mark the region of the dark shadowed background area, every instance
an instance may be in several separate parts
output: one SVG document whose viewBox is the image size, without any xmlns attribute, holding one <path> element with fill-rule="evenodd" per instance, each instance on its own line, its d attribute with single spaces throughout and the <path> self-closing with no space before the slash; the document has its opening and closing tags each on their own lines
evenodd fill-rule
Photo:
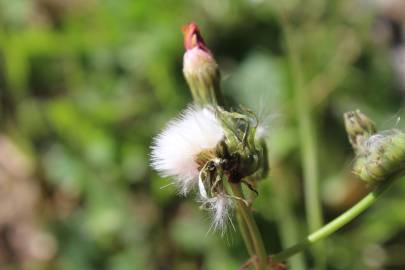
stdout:
<svg viewBox="0 0 405 270">
<path fill-rule="evenodd" d="M 171 181 L 160 177 L 149 168 L 149 149 L 153 136 L 159 132 L 168 120 L 175 116 L 191 102 L 191 96 L 182 74 L 183 44 L 181 26 L 190 21 L 197 22 L 222 71 L 222 84 L 225 95 L 234 102 L 251 108 L 269 124 L 270 176 L 259 185 L 259 197 L 253 206 L 269 252 L 273 253 L 302 239 L 307 233 L 302 185 L 299 137 L 293 90 L 295 77 L 283 33 L 287 21 L 291 30 L 291 38 L 301 60 L 304 88 L 309 98 L 315 130 L 321 197 L 325 220 L 330 220 L 360 199 L 368 188 L 350 173 L 353 155 L 344 130 L 342 112 L 359 108 L 373 118 L 381 129 L 404 128 L 405 102 L 405 0 L 266 1 L 258 0 L 193 1 L 179 0 L 158 1 L 152 0 L 0 0 L 0 269 L 53 270 L 150 270 L 221 270 L 236 269 L 248 258 L 239 234 L 230 230 L 222 239 L 218 233 L 208 232 L 210 219 L 191 198 L 179 198 L 173 186 L 162 188 Z M 405 269 L 405 181 L 400 181 L 370 210 L 326 241 L 325 255 L 329 269 Z M 306 269 L 313 264 L 313 255 L 306 254 L 292 261 L 290 269 Z"/>
</svg>

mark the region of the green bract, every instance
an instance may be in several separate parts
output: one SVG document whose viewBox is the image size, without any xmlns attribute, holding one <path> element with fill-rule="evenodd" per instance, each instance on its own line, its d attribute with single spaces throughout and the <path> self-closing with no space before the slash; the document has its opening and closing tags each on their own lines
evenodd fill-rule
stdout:
<svg viewBox="0 0 405 270">
<path fill-rule="evenodd" d="M 264 142 L 256 139 L 257 120 L 254 114 L 246 109 L 242 112 L 228 112 L 220 108 L 217 111 L 218 117 L 223 127 L 225 136 L 222 144 L 217 148 L 218 156 L 226 160 L 225 171 L 228 177 L 231 182 L 240 182 L 244 177 L 251 176 L 260 170 L 264 176 L 267 172 L 268 168 L 267 159 L 267 151 Z"/>
</svg>

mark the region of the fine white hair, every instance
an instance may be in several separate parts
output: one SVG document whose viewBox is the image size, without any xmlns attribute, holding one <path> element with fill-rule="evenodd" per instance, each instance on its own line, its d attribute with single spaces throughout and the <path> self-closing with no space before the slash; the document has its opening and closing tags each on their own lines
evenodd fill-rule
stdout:
<svg viewBox="0 0 405 270">
<path fill-rule="evenodd" d="M 209 197 L 203 182 L 201 178 L 199 178 L 198 183 L 199 196 L 199 200 L 203 205 L 210 213 L 212 218 L 212 223 L 211 227 L 216 231 L 220 231 L 223 235 L 227 229 L 228 220 L 233 226 L 230 213 L 232 208 L 234 207 L 232 199 L 228 195 L 223 192 L 217 194 L 213 197 Z"/>
<path fill-rule="evenodd" d="M 231 216 L 231 209 L 234 207 L 232 199 L 225 194 L 217 194 L 216 196 L 208 199 L 205 202 L 207 209 L 211 214 L 212 218 L 212 228 L 216 231 L 220 231 L 222 235 L 226 232 L 227 226 L 229 222 L 233 227 Z"/>
<path fill-rule="evenodd" d="M 265 139 L 268 134 L 268 125 L 266 124 L 259 124 L 256 129 L 255 138 L 256 140 Z"/>
<path fill-rule="evenodd" d="M 165 177 L 173 177 L 175 183 L 179 188 L 180 194 L 185 195 L 197 185 L 199 173 L 196 158 L 198 154 L 207 149 L 213 149 L 223 137 L 224 133 L 220 123 L 216 117 L 213 109 L 209 107 L 202 107 L 190 106 L 177 118 L 169 122 L 165 128 L 154 140 L 152 145 L 151 162 L 153 168 Z"/>
<path fill-rule="evenodd" d="M 390 141 L 393 138 L 391 137 L 401 131 L 394 129 L 392 130 L 388 130 L 382 131 L 369 137 L 364 143 L 366 149 L 367 149 L 371 152 L 377 151 L 380 148 L 386 143 Z"/>
</svg>

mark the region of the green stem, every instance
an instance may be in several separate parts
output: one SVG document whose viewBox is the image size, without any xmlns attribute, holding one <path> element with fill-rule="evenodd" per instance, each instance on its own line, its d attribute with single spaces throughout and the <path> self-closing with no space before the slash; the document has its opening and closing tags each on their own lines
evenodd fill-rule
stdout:
<svg viewBox="0 0 405 270">
<path fill-rule="evenodd" d="M 275 262 L 283 261 L 300 252 L 316 242 L 329 236 L 338 230 L 358 216 L 375 203 L 381 194 L 388 189 L 388 187 L 392 184 L 393 180 L 388 180 L 376 187 L 374 191 L 371 192 L 355 205 L 339 216 L 318 230 L 312 233 L 302 242 L 290 247 L 283 251 L 272 256 L 272 260 Z"/>
<path fill-rule="evenodd" d="M 287 247 L 299 241 L 298 232 L 298 225 L 297 218 L 293 212 L 293 206 L 295 203 L 295 199 L 291 191 L 293 188 L 291 185 L 291 180 L 285 171 L 279 172 L 275 166 L 273 166 L 273 174 L 276 179 L 284 177 L 283 181 L 278 182 L 273 185 L 274 192 L 275 192 L 274 196 L 277 196 L 275 203 L 276 208 L 277 212 L 278 228 L 279 228 L 282 245 L 283 247 Z M 304 256 L 301 254 L 296 256 L 289 261 L 289 268 L 296 270 L 302 270 L 306 269 L 304 260 Z"/>
<path fill-rule="evenodd" d="M 314 231 L 318 229 L 322 226 L 323 222 L 321 205 L 319 197 L 318 172 L 317 147 L 315 133 L 314 123 L 312 118 L 311 105 L 309 98 L 311 95 L 309 89 L 305 87 L 304 78 L 299 53 L 292 39 L 293 35 L 286 15 L 282 15 L 282 20 L 286 45 L 290 62 L 294 95 L 294 99 L 296 108 L 296 114 L 298 121 L 299 134 L 303 172 L 305 204 L 309 231 Z M 315 257 L 317 265 L 317 269 L 323 269 L 326 262 L 323 255 L 323 251 L 322 247 L 318 247 L 315 251 Z"/>
<path fill-rule="evenodd" d="M 237 219 L 239 228 L 246 247 L 249 255 L 252 256 L 256 255 L 255 254 L 253 242 L 249 232 L 249 230 L 240 212 L 241 211 L 237 211 Z"/>
<path fill-rule="evenodd" d="M 309 100 L 310 95 L 304 85 L 301 62 L 299 58 L 299 53 L 293 44 L 291 30 L 286 18 L 283 17 L 284 33 L 293 79 L 293 87 L 295 98 L 296 112 L 298 121 L 301 150 L 301 157 L 303 168 L 305 194 L 306 210 L 308 217 L 308 225 L 310 230 L 316 230 L 322 226 L 322 215 L 319 198 L 318 183 L 318 179 L 316 145 L 314 126 L 311 115 L 311 108 Z"/>
<path fill-rule="evenodd" d="M 237 204 L 237 210 L 241 215 L 243 219 L 250 234 L 255 252 L 255 253 L 259 260 L 257 266 L 257 270 L 263 270 L 267 269 L 268 261 L 268 257 L 264 245 L 262 238 L 251 212 L 250 208 L 248 208 L 244 202 L 238 199 Z M 243 199 L 244 197 L 241 189 L 240 184 L 235 184 L 231 183 L 230 185 L 234 195 Z"/>
</svg>

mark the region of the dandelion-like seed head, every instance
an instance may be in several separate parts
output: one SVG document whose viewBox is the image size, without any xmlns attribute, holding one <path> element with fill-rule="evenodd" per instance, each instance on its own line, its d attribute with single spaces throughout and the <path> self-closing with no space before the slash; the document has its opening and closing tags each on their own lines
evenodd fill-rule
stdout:
<svg viewBox="0 0 405 270">
<path fill-rule="evenodd" d="M 177 118 L 169 122 L 165 129 L 154 139 L 152 147 L 152 166 L 163 176 L 172 177 L 181 194 L 185 195 L 194 189 L 198 189 L 198 200 L 212 215 L 212 228 L 223 231 L 231 219 L 231 211 L 235 197 L 228 194 L 225 181 L 240 183 L 246 176 L 252 176 L 259 171 L 264 164 L 263 160 L 267 161 L 264 156 L 265 152 L 263 145 L 264 141 L 257 142 L 255 132 L 258 123 L 249 112 L 228 112 L 220 108 L 191 106 L 187 109 Z M 251 189 L 255 185 L 248 184 Z"/>
<path fill-rule="evenodd" d="M 172 177 L 179 188 L 181 194 L 185 195 L 194 187 L 196 186 L 199 174 L 199 167 L 202 165 L 197 162 L 197 158 L 201 156 L 202 153 L 206 153 L 213 150 L 224 135 L 223 130 L 212 108 L 208 107 L 201 108 L 197 107 L 189 107 L 177 118 L 169 122 L 165 129 L 154 139 L 151 154 L 152 166 L 165 177 Z"/>
</svg>

